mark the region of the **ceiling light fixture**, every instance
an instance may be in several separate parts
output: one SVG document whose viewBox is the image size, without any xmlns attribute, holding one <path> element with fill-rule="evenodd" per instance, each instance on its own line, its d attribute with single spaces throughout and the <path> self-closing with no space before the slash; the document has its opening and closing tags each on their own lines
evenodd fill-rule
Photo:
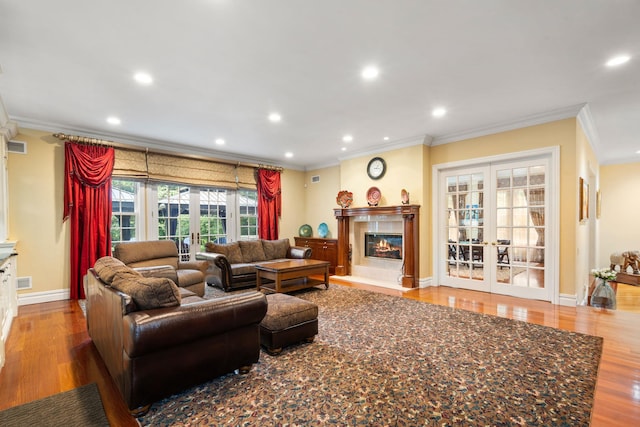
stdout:
<svg viewBox="0 0 640 427">
<path fill-rule="evenodd" d="M 145 72 L 137 72 L 134 76 L 134 78 L 139 84 L 144 85 L 150 85 L 153 83 L 153 79 L 151 75 Z"/>
<path fill-rule="evenodd" d="M 341 149 L 342 151 L 346 151 L 347 149 L 347 147 L 342 147 Z"/>
<path fill-rule="evenodd" d="M 345 142 L 351 142 L 353 141 L 353 137 L 352 136 L 347 134 L 348 135 L 344 135 L 342 139 L 344 143 Z"/>
<path fill-rule="evenodd" d="M 225 140 L 221 138 L 217 138 L 215 141 L 215 144 L 220 145 L 220 146 L 225 144 Z"/>
<path fill-rule="evenodd" d="M 291 152 L 286 152 L 285 155 L 286 158 L 291 158 L 293 157 L 293 153 Z"/>
<path fill-rule="evenodd" d="M 113 116 L 111 116 L 106 119 L 109 124 L 114 125 L 119 125 L 121 124 L 121 120 L 117 117 Z"/>
<path fill-rule="evenodd" d="M 435 117 L 443 117 L 446 113 L 446 109 L 441 107 L 437 107 L 439 108 L 435 108 L 432 112 L 432 116 Z"/>
<path fill-rule="evenodd" d="M 363 79 L 368 80 L 372 80 L 377 78 L 379 74 L 379 71 L 377 67 L 373 66 L 366 66 L 362 71 L 361 75 Z"/>
<path fill-rule="evenodd" d="M 613 67 L 621 65 L 629 61 L 631 56 L 627 55 L 619 55 L 621 56 L 614 57 L 607 61 L 606 65 L 610 67 Z"/>
<path fill-rule="evenodd" d="M 268 118 L 271 122 L 280 122 L 281 120 L 282 119 L 280 114 L 274 112 L 269 115 Z"/>
<path fill-rule="evenodd" d="M 383 137 L 384 142 L 385 141 L 388 141 L 390 139 L 388 138 L 390 137 L 387 136 Z"/>
</svg>

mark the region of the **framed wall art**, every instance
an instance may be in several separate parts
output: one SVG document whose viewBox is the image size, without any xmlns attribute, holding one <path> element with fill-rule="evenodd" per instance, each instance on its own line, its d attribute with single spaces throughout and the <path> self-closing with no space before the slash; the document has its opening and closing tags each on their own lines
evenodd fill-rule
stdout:
<svg viewBox="0 0 640 427">
<path fill-rule="evenodd" d="M 588 220 L 589 216 L 589 186 L 587 182 L 581 177 L 579 179 L 579 221 L 584 221 Z"/>
</svg>

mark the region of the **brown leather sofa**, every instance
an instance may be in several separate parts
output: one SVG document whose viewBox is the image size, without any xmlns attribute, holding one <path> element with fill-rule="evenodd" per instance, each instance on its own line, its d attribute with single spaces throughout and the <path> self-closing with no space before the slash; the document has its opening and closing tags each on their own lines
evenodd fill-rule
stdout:
<svg viewBox="0 0 640 427">
<path fill-rule="evenodd" d="M 227 291 L 248 287 L 256 285 L 256 265 L 286 259 L 309 259 L 313 253 L 309 247 L 290 246 L 289 239 L 271 240 L 258 239 L 250 241 L 238 241 L 226 244 L 206 243 L 206 252 L 200 252 L 196 254 L 196 260 L 206 260 L 209 264 L 209 268 L 206 273 L 206 283 L 211 286 L 215 286 Z"/>
<path fill-rule="evenodd" d="M 245 373 L 259 360 L 260 348 L 259 324 L 267 312 L 267 300 L 262 293 L 252 291 L 206 300 L 164 278 L 145 277 L 110 256 L 98 260 L 86 277 L 86 308 L 88 332 L 132 414 L 139 416 L 147 412 L 153 402 L 235 370 Z"/>
<path fill-rule="evenodd" d="M 113 256 L 131 268 L 154 270 L 150 274 L 167 277 L 174 281 L 178 286 L 189 290 L 200 296 L 204 296 L 205 273 L 208 267 L 208 263 L 201 261 L 180 261 L 176 243 L 170 240 L 128 242 L 120 243 L 115 246 Z M 172 266 L 173 271 L 161 267 Z"/>
</svg>

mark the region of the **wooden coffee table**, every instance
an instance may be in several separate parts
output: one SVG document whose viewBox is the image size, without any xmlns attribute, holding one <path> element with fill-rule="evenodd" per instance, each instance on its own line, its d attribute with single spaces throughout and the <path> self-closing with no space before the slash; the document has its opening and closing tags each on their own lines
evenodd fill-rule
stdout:
<svg viewBox="0 0 640 427">
<path fill-rule="evenodd" d="M 327 290 L 329 286 L 329 269 L 330 263 L 326 261 L 307 259 L 292 259 L 290 260 L 260 264 L 256 266 L 256 282 L 257 290 L 263 289 L 268 291 L 280 293 L 313 287 L 319 285 L 324 284 Z M 308 277 L 312 275 L 319 275 L 324 274 L 324 281 Z M 262 279 L 269 279 L 275 281 L 272 283 L 262 283 Z"/>
</svg>

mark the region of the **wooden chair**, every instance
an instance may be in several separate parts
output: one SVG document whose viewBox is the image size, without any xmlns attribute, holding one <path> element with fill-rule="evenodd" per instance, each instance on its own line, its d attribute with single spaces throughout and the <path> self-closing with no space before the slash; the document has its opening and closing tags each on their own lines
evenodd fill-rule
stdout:
<svg viewBox="0 0 640 427">
<path fill-rule="evenodd" d="M 497 253 L 497 263 L 502 265 L 500 265 L 501 269 L 503 265 L 510 265 L 509 250 L 510 240 L 498 240 Z"/>
</svg>

